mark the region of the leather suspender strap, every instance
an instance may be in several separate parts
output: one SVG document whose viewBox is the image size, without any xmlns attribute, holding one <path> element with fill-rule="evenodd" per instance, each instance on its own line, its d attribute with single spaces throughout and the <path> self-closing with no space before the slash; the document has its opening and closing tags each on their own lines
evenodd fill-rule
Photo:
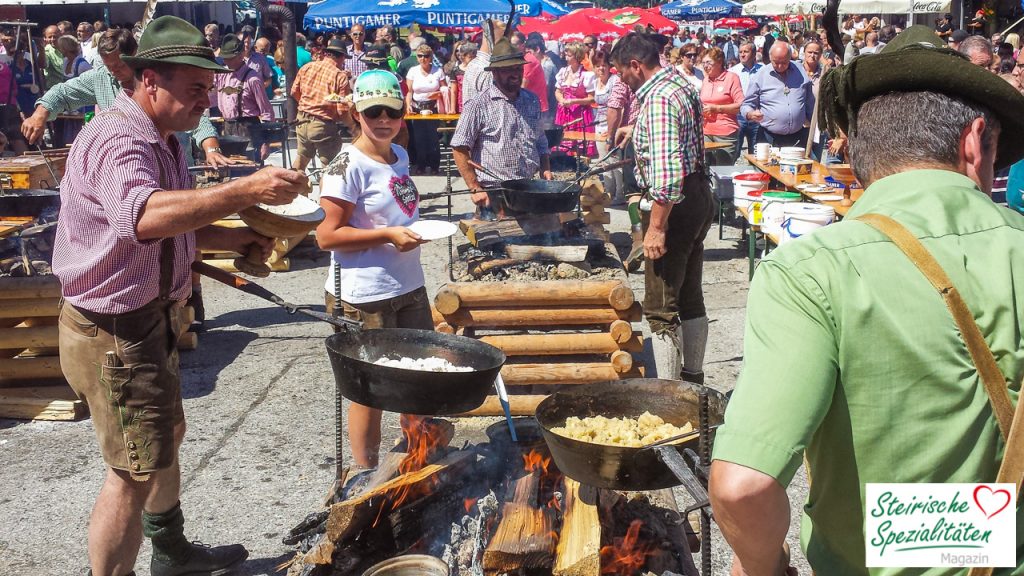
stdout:
<svg viewBox="0 0 1024 576">
<path fill-rule="evenodd" d="M 175 256 L 175 237 L 168 237 L 161 240 L 160 266 L 159 287 L 159 299 L 164 300 L 169 299 L 173 287 Z M 164 166 L 160 159 L 160 151 L 159 146 L 155 144 L 152 146 L 159 173 L 159 183 L 162 188 L 166 190 L 170 190 L 169 183 Z"/>
<path fill-rule="evenodd" d="M 891 218 L 878 214 L 866 214 L 855 218 L 872 226 L 888 237 L 917 267 L 942 296 L 956 323 L 989 397 L 990 403 L 1005 441 L 1009 438 L 1014 409 L 1007 390 L 1006 381 L 969 308 L 940 265 L 922 244 L 902 225 Z"/>
</svg>

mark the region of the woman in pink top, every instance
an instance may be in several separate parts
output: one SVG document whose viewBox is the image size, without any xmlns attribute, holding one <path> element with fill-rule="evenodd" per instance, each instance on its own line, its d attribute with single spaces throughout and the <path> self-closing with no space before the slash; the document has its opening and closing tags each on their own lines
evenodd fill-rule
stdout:
<svg viewBox="0 0 1024 576">
<path fill-rule="evenodd" d="M 724 52 L 715 46 L 704 52 L 701 59 L 701 66 L 704 71 L 705 77 L 700 90 L 700 97 L 703 105 L 704 119 L 704 134 L 706 139 L 712 142 L 728 143 L 731 147 L 710 151 L 713 165 L 734 165 L 739 153 L 738 145 L 739 125 L 736 117 L 744 99 L 744 95 L 740 79 L 737 75 L 725 69 Z"/>
</svg>

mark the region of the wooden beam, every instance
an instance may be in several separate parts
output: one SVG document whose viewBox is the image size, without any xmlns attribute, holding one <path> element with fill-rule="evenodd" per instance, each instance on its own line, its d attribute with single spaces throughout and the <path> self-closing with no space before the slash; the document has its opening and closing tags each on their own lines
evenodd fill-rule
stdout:
<svg viewBox="0 0 1024 576">
<path fill-rule="evenodd" d="M 59 298 L 53 297 L 45 298 L 14 298 L 2 300 L 2 305 L 0 305 L 0 318 L 18 318 L 41 317 L 57 317 L 59 312 L 58 308 Z"/>
<path fill-rule="evenodd" d="M 500 371 L 506 386 L 514 386 L 532 384 L 557 384 L 561 385 L 578 384 L 642 377 L 643 370 L 631 368 L 624 372 L 620 372 L 609 362 L 601 363 L 562 363 L 540 364 L 505 364 Z"/>
<path fill-rule="evenodd" d="M 461 308 L 492 307 L 513 304 L 526 307 L 577 305 L 608 306 L 616 310 L 628 310 L 635 302 L 635 296 L 629 285 L 620 280 L 600 281 L 555 280 L 557 281 L 544 281 L 483 283 L 472 282 L 464 283 L 449 283 L 441 287 L 434 300 L 437 311 L 446 314 L 453 314 Z"/>
<path fill-rule="evenodd" d="M 61 286 L 57 276 L 49 276 L 15 277 L 0 278 L 0 300 L 21 299 L 52 299 L 61 297 Z"/>
<path fill-rule="evenodd" d="M 67 385 L 59 386 L 25 387 L 0 389 L 0 418 L 65 421 L 78 420 L 86 415 L 88 411 L 86 404 L 77 398 L 76 394 Z"/>
<path fill-rule="evenodd" d="M 44 356 L 46 357 L 0 359 L 0 380 L 34 380 L 63 377 L 58 356 Z"/>
<path fill-rule="evenodd" d="M 454 326 L 493 327 L 530 327 L 583 325 L 592 326 L 610 325 L 619 320 L 630 322 L 640 321 L 642 317 L 642 310 L 639 303 L 635 303 L 626 310 L 586 306 L 502 308 L 461 308 L 450 314 L 443 314 L 443 320 Z M 628 334 L 632 334 L 631 327 Z"/>
<path fill-rule="evenodd" d="M 611 334 L 606 332 L 587 333 L 525 334 L 482 336 L 478 339 L 500 349 L 508 356 L 550 356 L 584 354 L 611 354 L 627 348 L 638 350 L 642 349 L 642 342 L 637 337 L 621 344 L 615 341 Z"/>
</svg>

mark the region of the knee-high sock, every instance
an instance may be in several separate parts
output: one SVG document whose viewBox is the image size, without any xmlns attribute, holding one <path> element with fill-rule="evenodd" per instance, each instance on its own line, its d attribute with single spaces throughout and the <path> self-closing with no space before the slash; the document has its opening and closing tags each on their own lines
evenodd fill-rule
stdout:
<svg viewBox="0 0 1024 576">
<path fill-rule="evenodd" d="M 153 547 L 153 558 L 163 564 L 180 565 L 188 562 L 192 549 L 192 545 L 185 537 L 183 531 L 184 518 L 179 503 L 165 513 L 153 514 L 144 511 L 142 516 L 144 535 L 151 539 Z"/>
<path fill-rule="evenodd" d="M 679 328 L 680 334 L 680 345 L 683 361 L 682 370 L 689 372 L 702 372 L 709 329 L 709 322 L 707 316 L 682 321 Z"/>
</svg>

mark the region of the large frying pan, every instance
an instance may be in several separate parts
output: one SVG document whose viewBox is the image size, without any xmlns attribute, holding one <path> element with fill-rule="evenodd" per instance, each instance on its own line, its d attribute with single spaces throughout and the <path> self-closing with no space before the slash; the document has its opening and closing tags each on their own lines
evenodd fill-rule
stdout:
<svg viewBox="0 0 1024 576">
<path fill-rule="evenodd" d="M 368 330 L 344 330 L 327 338 L 326 344 L 334 375 L 342 395 L 356 403 L 388 411 L 422 415 L 449 415 L 470 411 L 482 404 L 505 361 L 505 355 L 499 349 L 478 340 L 426 330 L 404 329 L 372 329 Z M 472 372 L 428 372 L 378 365 L 373 362 L 383 357 L 396 358 L 444 358 L 454 365 L 473 367 Z"/>
<path fill-rule="evenodd" d="M 46 189 L 2 189 L 0 193 L 0 215 L 11 216 L 26 216 L 37 217 L 49 210 L 56 211 L 60 206 L 60 196 L 59 191 Z"/>
<path fill-rule="evenodd" d="M 642 379 L 627 379 L 578 387 L 568 391 L 554 393 L 539 404 L 535 414 L 555 463 L 566 476 L 595 487 L 630 491 L 653 490 L 677 486 L 682 482 L 659 457 L 655 449 L 608 446 L 574 440 L 551 432 L 552 428 L 563 426 L 569 416 L 585 417 L 596 416 L 635 418 L 648 411 L 679 427 L 688 422 L 697 428 L 699 417 L 699 386 L 676 380 Z M 722 422 L 727 401 L 721 393 L 709 389 L 709 425 L 714 426 Z M 697 449 L 696 439 L 672 446 L 680 455 L 685 448 Z"/>
</svg>

